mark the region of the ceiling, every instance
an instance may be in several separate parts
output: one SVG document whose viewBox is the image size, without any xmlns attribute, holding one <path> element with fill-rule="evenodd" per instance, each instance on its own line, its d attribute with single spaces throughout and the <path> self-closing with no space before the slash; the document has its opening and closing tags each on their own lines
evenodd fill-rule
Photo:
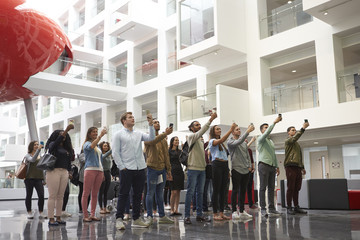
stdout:
<svg viewBox="0 0 360 240">
<path fill-rule="evenodd" d="M 359 15 L 360 5 L 360 0 L 342 0 L 320 1 L 315 1 L 321 4 L 314 4 L 315 0 L 303 0 L 304 11 L 313 16 L 331 25 L 335 25 L 349 19 L 353 16 Z M 304 7 L 309 6 L 309 9 Z M 327 15 L 324 14 L 326 11 Z"/>
</svg>

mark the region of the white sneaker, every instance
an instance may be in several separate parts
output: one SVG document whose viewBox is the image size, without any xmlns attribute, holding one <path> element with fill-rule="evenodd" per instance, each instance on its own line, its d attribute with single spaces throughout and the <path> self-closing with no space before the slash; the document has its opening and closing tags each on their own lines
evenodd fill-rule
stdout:
<svg viewBox="0 0 360 240">
<path fill-rule="evenodd" d="M 245 211 L 244 210 L 241 214 L 240 212 L 240 219 L 242 220 L 246 220 L 254 218 L 253 217 L 253 216 L 249 214 Z"/>
<path fill-rule="evenodd" d="M 70 217 L 73 215 L 65 211 L 62 212 L 62 217 Z"/>
<path fill-rule="evenodd" d="M 30 212 L 28 212 L 27 217 L 29 219 L 33 219 L 34 217 L 34 212 L 32 211 Z"/>
<path fill-rule="evenodd" d="M 119 230 L 125 230 L 125 226 L 122 219 L 121 218 L 117 218 L 116 221 L 116 229 Z"/>
<path fill-rule="evenodd" d="M 47 219 L 47 216 L 42 212 L 40 213 L 39 214 L 39 219 Z"/>
<path fill-rule="evenodd" d="M 232 213 L 232 220 L 239 220 L 240 218 L 240 216 L 238 212 L 236 211 Z"/>
<path fill-rule="evenodd" d="M 171 210 L 171 208 L 168 204 L 167 207 L 166 205 L 164 209 L 167 210 Z"/>
</svg>

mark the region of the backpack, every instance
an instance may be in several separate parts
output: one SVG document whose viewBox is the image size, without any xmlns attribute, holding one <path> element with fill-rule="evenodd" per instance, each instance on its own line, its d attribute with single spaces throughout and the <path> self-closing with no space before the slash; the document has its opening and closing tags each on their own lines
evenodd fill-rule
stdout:
<svg viewBox="0 0 360 240">
<path fill-rule="evenodd" d="M 76 165 L 72 164 L 71 167 L 70 173 L 71 173 L 72 177 L 73 178 L 69 181 L 73 184 L 77 186 L 79 185 L 79 174 L 78 167 Z"/>
<path fill-rule="evenodd" d="M 194 143 L 189 147 L 187 140 L 182 147 L 182 150 L 179 157 L 180 163 L 187 167 L 188 163 L 188 158 L 189 154 L 193 147 L 195 143 Z"/>
</svg>

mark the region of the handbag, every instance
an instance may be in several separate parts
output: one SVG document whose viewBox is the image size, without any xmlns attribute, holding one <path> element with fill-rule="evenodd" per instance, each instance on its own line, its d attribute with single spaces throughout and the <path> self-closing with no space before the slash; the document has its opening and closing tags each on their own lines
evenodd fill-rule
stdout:
<svg viewBox="0 0 360 240">
<path fill-rule="evenodd" d="M 45 153 L 40 159 L 37 165 L 37 168 L 41 170 L 53 170 L 55 166 L 55 163 L 57 158 L 50 153 L 49 152 L 45 152 Z"/>
<path fill-rule="evenodd" d="M 25 179 L 26 177 L 27 171 L 27 167 L 26 158 L 24 158 L 21 164 L 18 168 L 15 174 L 16 178 L 21 179 Z"/>
</svg>

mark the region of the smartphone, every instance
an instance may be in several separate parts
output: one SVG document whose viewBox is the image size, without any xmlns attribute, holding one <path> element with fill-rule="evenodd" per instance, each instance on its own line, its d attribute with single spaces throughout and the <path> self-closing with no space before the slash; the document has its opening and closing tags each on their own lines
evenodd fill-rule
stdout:
<svg viewBox="0 0 360 240">
<path fill-rule="evenodd" d="M 280 114 L 279 112 L 278 117 L 280 117 L 281 119 L 282 115 L 281 112 Z"/>
<path fill-rule="evenodd" d="M 44 145 L 44 141 L 40 141 L 40 145 Z"/>
<path fill-rule="evenodd" d="M 68 121 L 68 125 L 74 125 L 75 121 L 74 123 L 74 119 L 69 119 Z"/>
<path fill-rule="evenodd" d="M 173 123 L 170 123 L 169 126 L 169 128 L 173 128 Z"/>
<path fill-rule="evenodd" d="M 308 123 L 308 119 L 304 119 L 304 122 L 307 123 Z"/>
<path fill-rule="evenodd" d="M 251 122 L 250 125 L 254 126 L 253 122 L 252 124 Z"/>
</svg>

